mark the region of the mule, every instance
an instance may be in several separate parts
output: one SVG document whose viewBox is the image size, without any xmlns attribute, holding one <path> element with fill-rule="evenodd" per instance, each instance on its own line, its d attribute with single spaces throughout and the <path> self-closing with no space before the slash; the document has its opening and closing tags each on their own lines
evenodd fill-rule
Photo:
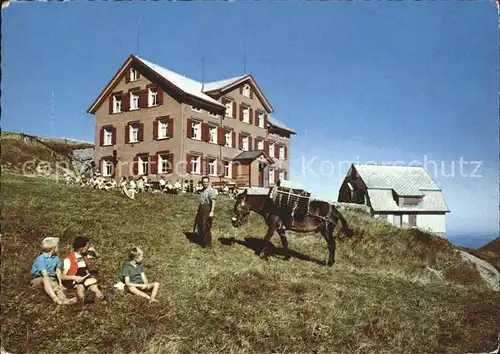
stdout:
<svg viewBox="0 0 500 354">
<path fill-rule="evenodd" d="M 288 243 L 284 226 L 287 224 L 285 220 L 290 217 L 290 211 L 282 208 L 278 208 L 266 194 L 258 195 L 248 194 L 247 189 L 237 196 L 233 211 L 232 223 L 234 227 L 239 227 L 247 223 L 250 212 L 255 212 L 263 217 L 268 227 L 268 230 L 264 238 L 263 258 L 268 259 L 269 253 L 270 241 L 275 232 L 279 234 L 285 253 L 285 259 L 290 259 L 288 252 Z M 301 233 L 319 232 L 327 242 L 329 251 L 327 265 L 332 266 L 335 262 L 335 253 L 336 243 L 333 234 L 339 220 L 341 223 L 343 233 L 347 236 L 352 236 L 352 232 L 349 228 L 346 220 L 336 207 L 325 201 L 314 200 L 309 202 L 309 213 L 298 219 L 294 219 L 292 224 L 290 230 Z"/>
</svg>

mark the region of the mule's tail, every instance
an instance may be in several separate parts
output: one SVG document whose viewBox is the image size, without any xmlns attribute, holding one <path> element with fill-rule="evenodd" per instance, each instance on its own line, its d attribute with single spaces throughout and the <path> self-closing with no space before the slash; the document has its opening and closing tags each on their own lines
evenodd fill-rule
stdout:
<svg viewBox="0 0 500 354">
<path fill-rule="evenodd" d="M 331 205 L 332 209 L 332 214 L 341 222 L 342 232 L 348 237 L 352 237 L 354 234 L 352 230 L 350 229 L 348 224 L 347 221 L 342 214 L 335 205 Z"/>
</svg>

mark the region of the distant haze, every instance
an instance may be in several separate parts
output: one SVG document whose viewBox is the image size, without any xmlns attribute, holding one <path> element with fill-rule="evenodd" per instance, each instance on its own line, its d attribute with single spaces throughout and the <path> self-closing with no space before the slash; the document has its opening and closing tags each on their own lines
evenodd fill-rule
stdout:
<svg viewBox="0 0 500 354">
<path fill-rule="evenodd" d="M 498 234 L 492 235 L 476 235 L 476 236 L 469 234 L 456 234 L 454 235 L 448 235 L 449 242 L 456 246 L 462 246 L 476 249 L 481 247 L 500 236 Z"/>
</svg>

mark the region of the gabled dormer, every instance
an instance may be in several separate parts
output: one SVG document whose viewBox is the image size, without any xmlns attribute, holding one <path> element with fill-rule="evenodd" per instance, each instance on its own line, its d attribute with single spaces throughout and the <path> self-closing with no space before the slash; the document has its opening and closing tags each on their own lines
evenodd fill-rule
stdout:
<svg viewBox="0 0 500 354">
<path fill-rule="evenodd" d="M 179 102 L 184 102 L 191 105 L 205 109 L 216 114 L 223 114 L 224 110 L 224 106 L 219 102 L 208 95 L 202 92 L 202 83 L 193 80 L 136 56 L 130 55 L 115 74 L 88 109 L 88 113 L 95 114 L 98 108 L 109 99 L 110 114 L 119 113 L 125 111 L 153 106 L 157 103 L 161 105 L 162 99 L 162 93 L 165 92 L 170 96 Z M 118 84 L 124 80 L 127 85 L 137 82 L 138 85 L 131 88 L 124 92 L 120 91 L 116 92 L 114 91 Z M 138 84 L 142 81 L 148 81 L 149 83 L 146 88 Z"/>
<path fill-rule="evenodd" d="M 207 83 L 203 84 L 203 93 L 207 94 L 215 99 L 220 99 L 229 94 L 231 91 L 238 90 L 239 94 L 247 98 L 252 99 L 257 98 L 260 102 L 266 113 L 271 113 L 275 111 L 258 85 L 252 74 L 247 75 L 241 76 L 219 81 Z"/>
<path fill-rule="evenodd" d="M 270 115 L 267 118 L 267 125 L 268 133 L 271 135 L 276 135 L 283 138 L 290 138 L 290 136 L 296 134 L 296 132 L 288 127 L 283 123 L 274 117 Z"/>
<path fill-rule="evenodd" d="M 397 200 L 396 198 L 396 202 L 400 208 L 419 208 L 422 204 L 423 200 L 423 196 L 398 196 Z"/>
</svg>

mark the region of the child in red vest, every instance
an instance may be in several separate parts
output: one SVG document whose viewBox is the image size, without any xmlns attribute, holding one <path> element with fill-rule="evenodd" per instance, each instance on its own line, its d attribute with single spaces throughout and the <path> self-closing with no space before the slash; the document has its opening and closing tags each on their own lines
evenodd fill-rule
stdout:
<svg viewBox="0 0 500 354">
<path fill-rule="evenodd" d="M 74 251 L 67 255 L 63 262 L 63 270 L 62 274 L 63 284 L 66 288 L 76 288 L 78 302 L 82 309 L 84 304 L 85 290 L 89 290 L 95 293 L 96 298 L 100 300 L 104 300 L 104 297 L 97 285 L 97 280 L 93 277 L 91 275 L 88 268 L 88 252 L 96 252 L 90 245 L 88 237 L 77 236 L 73 243 L 73 249 Z"/>
</svg>

